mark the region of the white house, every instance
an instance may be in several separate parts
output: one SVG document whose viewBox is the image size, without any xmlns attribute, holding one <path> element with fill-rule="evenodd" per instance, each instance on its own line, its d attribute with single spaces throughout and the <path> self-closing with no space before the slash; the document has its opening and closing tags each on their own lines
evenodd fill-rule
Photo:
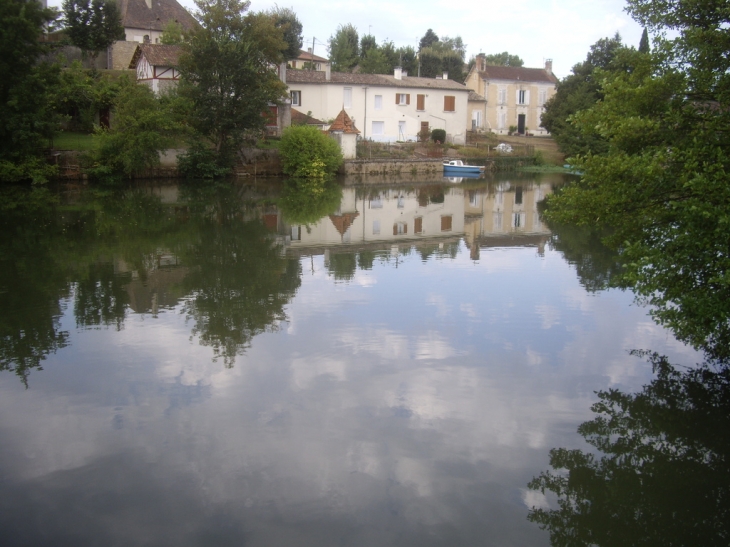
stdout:
<svg viewBox="0 0 730 547">
<path fill-rule="evenodd" d="M 325 121 L 333 120 L 343 108 L 360 130 L 362 138 L 385 142 L 414 141 L 421 130 L 444 129 L 447 135 L 447 141 L 462 145 L 466 138 L 469 89 L 465 85 L 443 78 L 424 78 L 407 76 L 397 67 L 393 75 L 359 74 L 318 71 L 286 70 L 286 82 L 289 88 L 292 107 Z"/>
</svg>

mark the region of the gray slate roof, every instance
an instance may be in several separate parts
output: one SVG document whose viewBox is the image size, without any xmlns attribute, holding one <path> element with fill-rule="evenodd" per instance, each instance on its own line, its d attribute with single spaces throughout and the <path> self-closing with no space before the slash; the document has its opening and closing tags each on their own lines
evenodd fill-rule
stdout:
<svg viewBox="0 0 730 547">
<path fill-rule="evenodd" d="M 437 89 L 468 92 L 469 91 L 464 84 L 450 80 L 405 76 L 398 80 L 392 75 L 368 74 L 360 74 L 333 72 L 328 82 L 324 71 L 293 70 L 288 68 L 286 75 L 287 84 L 294 84 L 299 83 L 353 85 L 362 85 L 407 88 Z"/>
<path fill-rule="evenodd" d="M 118 0 L 122 24 L 126 28 L 135 28 L 162 31 L 170 21 L 177 21 L 186 31 L 195 28 L 198 24 L 191 14 L 187 11 L 175 0 L 151 0 L 152 9 L 148 8 L 145 0 Z"/>
<path fill-rule="evenodd" d="M 473 91 L 470 91 L 469 94 L 468 101 L 473 101 L 486 102 L 486 99 L 481 95 Z"/>
</svg>

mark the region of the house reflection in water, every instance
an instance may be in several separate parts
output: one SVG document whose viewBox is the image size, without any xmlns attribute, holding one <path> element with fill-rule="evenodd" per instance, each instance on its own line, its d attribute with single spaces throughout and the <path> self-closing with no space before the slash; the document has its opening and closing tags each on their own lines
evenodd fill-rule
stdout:
<svg viewBox="0 0 730 547">
<path fill-rule="evenodd" d="M 337 253 L 337 246 L 350 251 L 362 249 L 390 249 L 394 245 L 404 243 L 410 246 L 420 242 L 455 241 L 464 234 L 464 191 L 460 188 L 452 188 L 435 185 L 413 189 L 397 188 L 344 188 L 342 201 L 338 210 L 310 226 L 294 225 L 285 227 L 289 245 L 286 252 L 297 255 L 322 254 L 325 248 Z"/>
<path fill-rule="evenodd" d="M 464 210 L 465 214 L 464 225 L 465 238 L 473 260 L 478 260 L 481 247 L 536 246 L 541 257 L 544 252 L 544 247 L 550 236 L 550 232 L 541 222 L 536 204 L 552 191 L 551 183 L 513 182 L 505 180 L 477 189 L 466 190 Z"/>
<path fill-rule="evenodd" d="M 326 254 L 362 250 L 391 250 L 402 244 L 409 246 L 458 241 L 462 236 L 471 251 L 471 259 L 478 260 L 480 247 L 535 246 L 541 255 L 551 233 L 540 221 L 537 205 L 552 189 L 552 184 L 527 181 L 512 182 L 505 180 L 471 188 L 435 185 L 412 188 L 344 188 L 341 205 L 337 211 L 311 225 L 279 225 L 279 234 L 286 236 L 287 254 L 296 255 Z"/>
</svg>

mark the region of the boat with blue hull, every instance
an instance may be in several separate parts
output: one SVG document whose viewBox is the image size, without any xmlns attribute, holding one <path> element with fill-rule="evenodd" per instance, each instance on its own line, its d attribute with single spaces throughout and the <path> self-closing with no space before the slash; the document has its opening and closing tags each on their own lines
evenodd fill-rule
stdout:
<svg viewBox="0 0 730 547">
<path fill-rule="evenodd" d="M 479 175 L 483 173 L 486 167 L 482 166 L 468 165 L 464 164 L 462 160 L 448 160 L 443 162 L 444 176 L 451 177 L 474 175 Z"/>
</svg>

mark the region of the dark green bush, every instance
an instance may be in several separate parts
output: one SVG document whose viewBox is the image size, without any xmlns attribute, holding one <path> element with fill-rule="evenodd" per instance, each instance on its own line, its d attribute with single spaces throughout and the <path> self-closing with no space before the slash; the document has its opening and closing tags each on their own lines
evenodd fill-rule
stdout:
<svg viewBox="0 0 730 547">
<path fill-rule="evenodd" d="M 315 127 L 299 125 L 290 127 L 284 130 L 279 147 L 282 161 L 282 168 L 285 173 L 294 177 L 313 178 L 322 178 L 336 173 L 343 160 L 342 154 L 338 143 Z"/>
<path fill-rule="evenodd" d="M 445 129 L 433 129 L 431 133 L 431 140 L 434 142 L 438 142 L 442 144 L 445 143 L 446 139 L 446 133 Z"/>
<path fill-rule="evenodd" d="M 230 169 L 219 165 L 218 160 L 218 156 L 212 148 L 206 146 L 199 141 L 195 141 L 186 152 L 178 157 L 178 170 L 180 174 L 187 178 L 196 179 L 212 179 L 225 177 L 230 173 Z"/>
</svg>

